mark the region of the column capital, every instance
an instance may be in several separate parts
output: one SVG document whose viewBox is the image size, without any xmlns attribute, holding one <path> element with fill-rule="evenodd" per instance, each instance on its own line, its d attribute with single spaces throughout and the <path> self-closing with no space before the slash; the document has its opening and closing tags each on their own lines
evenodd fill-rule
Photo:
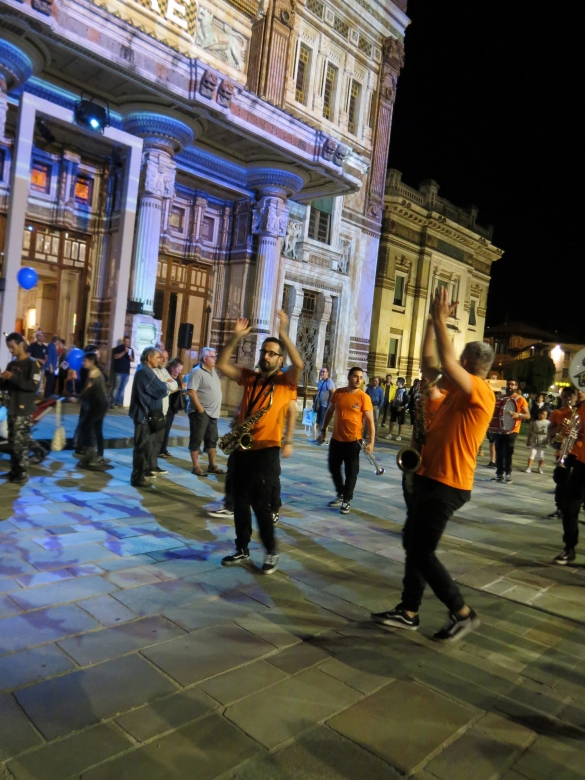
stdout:
<svg viewBox="0 0 585 780">
<path fill-rule="evenodd" d="M 10 92 L 28 80 L 33 72 L 33 64 L 30 58 L 16 46 L 5 40 L 0 40 L 0 90 Z M 2 82 L 7 86 L 3 86 Z"/>
<path fill-rule="evenodd" d="M 144 149 L 158 149 L 167 153 L 172 157 L 193 142 L 194 134 L 190 127 L 176 119 L 152 112 L 138 111 L 128 114 L 123 120 L 123 130 L 144 139 Z"/>
<path fill-rule="evenodd" d="M 247 172 L 247 184 L 249 188 L 257 192 L 258 196 L 265 196 L 269 195 L 285 199 L 293 195 L 302 189 L 304 182 L 303 178 L 297 174 L 282 169 L 262 168 L 250 168 Z"/>
</svg>

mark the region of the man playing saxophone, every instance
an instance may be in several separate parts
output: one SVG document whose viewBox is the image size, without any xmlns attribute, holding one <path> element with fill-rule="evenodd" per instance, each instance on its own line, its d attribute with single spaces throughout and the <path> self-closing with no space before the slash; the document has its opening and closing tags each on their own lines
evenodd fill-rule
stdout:
<svg viewBox="0 0 585 780">
<path fill-rule="evenodd" d="M 578 520 L 579 512 L 585 498 L 585 409 L 584 394 L 578 390 L 577 402 L 578 407 L 575 415 L 564 422 L 563 438 L 573 436 L 575 443 L 568 457 L 572 459 L 572 467 L 563 490 L 562 501 L 562 513 L 564 550 L 554 560 L 555 564 L 566 565 L 572 563 L 576 556 L 575 550 L 579 537 L 579 525 Z M 574 455 L 574 460 L 570 457 Z"/>
<path fill-rule="evenodd" d="M 484 342 L 469 342 L 457 360 L 447 326 L 448 317 L 452 317 L 457 303 L 449 304 L 446 290 L 440 286 L 431 302 L 423 346 L 422 373 L 430 382 L 442 374 L 441 386 L 447 392 L 427 431 L 420 470 L 415 474 L 412 499 L 409 503 L 403 534 L 403 542 L 406 553 L 402 600 L 393 610 L 371 615 L 375 622 L 415 631 L 419 626 L 418 611 L 427 582 L 435 594 L 447 607 L 450 613 L 449 622 L 432 638 L 443 643 L 454 643 L 479 626 L 477 615 L 466 605 L 458 588 L 435 553 L 448 521 L 470 498 L 478 449 L 494 411 L 495 401 L 493 393 L 485 380 L 492 363 L 494 354 L 492 348 Z M 434 331 L 439 359 L 437 363 L 433 338 Z"/>
<path fill-rule="evenodd" d="M 287 334 L 288 317 L 284 311 L 279 311 L 279 337 L 267 337 L 262 344 L 257 371 L 233 365 L 231 358 L 238 344 L 252 329 L 246 318 L 238 319 L 231 336 L 221 353 L 217 366 L 220 371 L 243 387 L 244 391 L 237 424 L 241 424 L 260 410 L 271 406 L 257 420 L 250 431 L 253 441 L 249 449 L 238 448 L 234 451 L 232 472 L 236 537 L 234 553 L 223 558 L 222 564 L 227 566 L 244 563 L 249 560 L 249 545 L 252 531 L 251 512 L 253 508 L 258 524 L 260 537 L 265 549 L 263 573 L 270 574 L 276 571 L 278 564 L 274 528 L 272 497 L 280 475 L 280 455 L 285 421 L 291 400 L 295 399 L 298 381 L 304 365 L 302 358 Z M 290 432 L 282 450 L 283 457 L 288 457 L 292 451 L 292 438 Z M 289 353 L 292 365 L 286 372 L 282 372 L 285 350 Z"/>
</svg>

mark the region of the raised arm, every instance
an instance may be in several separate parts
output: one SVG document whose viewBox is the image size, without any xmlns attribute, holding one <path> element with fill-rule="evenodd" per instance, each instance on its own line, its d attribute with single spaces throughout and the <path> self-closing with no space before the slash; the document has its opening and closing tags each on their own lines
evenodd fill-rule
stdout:
<svg viewBox="0 0 585 780">
<path fill-rule="evenodd" d="M 241 369 L 231 362 L 231 358 L 235 351 L 239 341 L 251 331 L 247 318 L 241 318 L 237 320 L 231 335 L 220 354 L 215 368 L 220 371 L 225 375 L 237 382 L 241 380 Z"/>
<path fill-rule="evenodd" d="M 436 380 L 440 373 L 435 343 L 435 336 L 432 317 L 429 313 L 427 318 L 423 341 L 421 368 L 423 376 L 431 382 Z"/>
<path fill-rule="evenodd" d="M 285 374 L 287 382 L 294 387 L 297 387 L 304 366 L 304 362 L 300 354 L 288 335 L 288 329 L 289 319 L 287 314 L 282 310 L 276 312 L 280 322 L 279 331 L 279 337 L 284 344 L 292 363 L 291 367 Z"/>
<path fill-rule="evenodd" d="M 458 302 L 449 303 L 447 289 L 439 287 L 432 301 L 430 313 L 435 333 L 440 364 L 442 373 L 457 387 L 470 396 L 473 389 L 471 376 L 460 363 L 454 350 L 447 328 L 447 318 L 452 315 Z"/>
</svg>

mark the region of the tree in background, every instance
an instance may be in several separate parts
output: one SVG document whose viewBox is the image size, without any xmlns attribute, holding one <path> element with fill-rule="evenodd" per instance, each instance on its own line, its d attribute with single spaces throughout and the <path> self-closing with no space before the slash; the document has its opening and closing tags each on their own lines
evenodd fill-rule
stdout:
<svg viewBox="0 0 585 780">
<path fill-rule="evenodd" d="M 546 392 L 553 383 L 556 370 L 554 362 L 549 356 L 541 355 L 521 360 L 515 360 L 507 366 L 504 372 L 505 379 L 514 378 L 520 383 L 524 383 L 524 387 L 525 391 L 531 393 Z"/>
</svg>

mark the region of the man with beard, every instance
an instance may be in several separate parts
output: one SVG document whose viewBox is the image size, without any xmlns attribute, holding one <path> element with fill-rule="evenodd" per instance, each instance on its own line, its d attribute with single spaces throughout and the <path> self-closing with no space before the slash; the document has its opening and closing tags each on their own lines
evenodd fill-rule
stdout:
<svg viewBox="0 0 585 780">
<path fill-rule="evenodd" d="M 234 501 L 234 518 L 236 533 L 235 552 L 223 558 L 222 565 L 226 566 L 244 563 L 249 560 L 249 545 L 252 530 L 251 513 L 252 508 L 257 518 L 260 536 L 266 552 L 262 573 L 270 574 L 276 571 L 278 565 L 271 498 L 280 474 L 280 454 L 286 417 L 290 402 L 295 396 L 299 377 L 304 366 L 302 358 L 287 334 L 288 317 L 284 311 L 279 311 L 277 315 L 280 321 L 279 337 L 267 337 L 260 348 L 259 371 L 239 367 L 230 362 L 238 342 L 252 331 L 247 319 L 238 319 L 232 333 L 217 362 L 217 368 L 244 388 L 244 392 L 237 423 L 238 425 L 255 413 L 271 405 L 250 431 L 254 440 L 250 450 L 237 449 L 233 454 L 232 468 Z M 281 372 L 286 349 L 293 364 L 286 372 Z M 285 441 L 284 458 L 290 451 L 291 441 Z"/>
</svg>

